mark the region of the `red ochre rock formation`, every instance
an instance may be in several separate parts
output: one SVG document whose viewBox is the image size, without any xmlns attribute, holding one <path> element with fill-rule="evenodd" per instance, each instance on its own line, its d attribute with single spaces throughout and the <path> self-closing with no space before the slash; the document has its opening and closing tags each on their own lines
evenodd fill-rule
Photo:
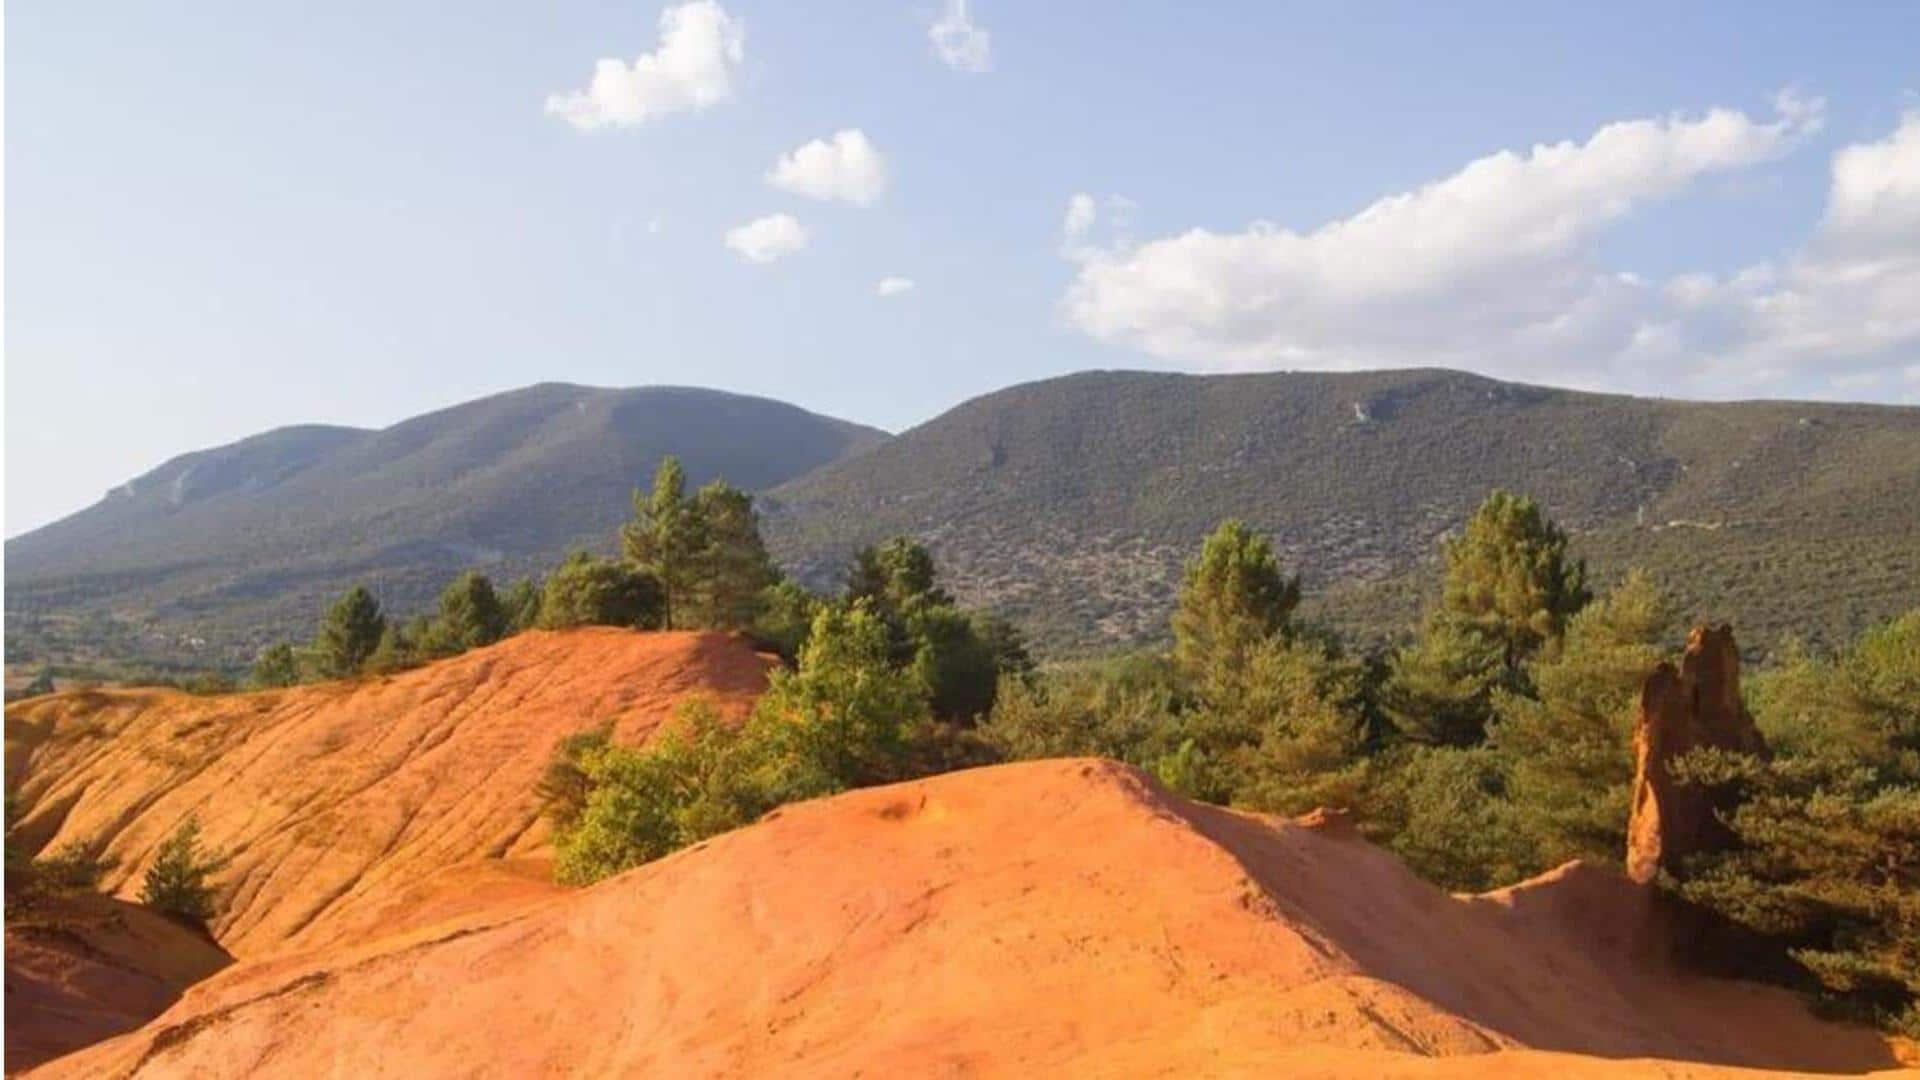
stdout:
<svg viewBox="0 0 1920 1080">
<path fill-rule="evenodd" d="M 984 768 L 788 806 L 754 824 L 580 891 L 522 893 L 384 938 L 242 963 L 192 988 L 176 1006 L 143 1028 L 45 1066 L 45 1077 L 198 1076 L 1148 1076 L 1719 1076 L 1737 1066 L 1860 1071 L 1896 1065 L 1887 1043 L 1871 1031 L 1818 1021 L 1787 991 L 1688 974 L 1640 946 L 1650 892 L 1614 873 L 1575 864 L 1486 896 L 1452 897 L 1419 880 L 1397 860 L 1324 817 L 1313 826 L 1197 804 L 1170 794 L 1138 770 L 1099 760 L 1057 760 Z"/>
<path fill-rule="evenodd" d="M 1678 667 L 1663 662 L 1644 682 L 1634 732 L 1636 773 L 1632 791 L 1626 862 L 1628 877 L 1643 884 L 1655 881 L 1662 871 L 1678 874 L 1687 856 L 1724 848 L 1733 838 L 1715 814 L 1721 808 L 1709 790 L 1678 783 L 1672 773 L 1673 760 L 1695 749 L 1710 748 L 1765 755 L 1765 742 L 1743 704 L 1739 693 L 1739 657 L 1730 626 L 1713 627 L 1694 627 Z"/>
<path fill-rule="evenodd" d="M 472 860 L 537 857 L 546 851 L 547 832 L 534 788 L 563 738 L 609 724 L 616 741 L 640 743 L 688 697 L 705 698 L 727 715 L 742 716 L 762 689 L 771 660 L 735 637 L 711 633 L 641 633 L 607 627 L 561 631 L 535 631 L 396 675 L 212 697 L 152 689 L 61 693 L 17 703 L 5 712 L 8 785 L 20 799 L 20 836 L 33 851 L 80 840 L 118 861 L 105 889 L 131 900 L 159 843 L 190 815 L 199 819 L 204 844 L 232 860 L 216 879 L 222 907 L 210 929 L 236 957 L 361 942 L 369 931 L 390 928 L 396 898 L 440 872 Z"/>
</svg>

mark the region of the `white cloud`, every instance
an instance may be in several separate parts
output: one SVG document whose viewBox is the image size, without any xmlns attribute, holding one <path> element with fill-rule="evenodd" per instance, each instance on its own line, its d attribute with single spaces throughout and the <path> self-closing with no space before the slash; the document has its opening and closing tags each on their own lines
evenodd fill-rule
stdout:
<svg viewBox="0 0 1920 1080">
<path fill-rule="evenodd" d="M 953 70 L 980 74 L 991 69 L 991 38 L 989 32 L 973 24 L 970 19 L 966 0 L 948 0 L 941 15 L 929 28 L 928 35 L 938 57 Z"/>
<path fill-rule="evenodd" d="M 1731 110 L 1609 124 L 1586 139 L 1485 156 L 1443 179 L 1303 233 L 1261 221 L 1226 235 L 1199 229 L 1141 244 L 1084 244 L 1099 215 L 1091 197 L 1070 201 L 1063 249 L 1079 270 L 1062 303 L 1066 320 L 1093 337 L 1207 369 L 1446 365 L 1580 385 L 1735 394 L 1769 384 L 1854 389 L 1870 386 L 1865 373 L 1898 370 L 1920 345 L 1920 114 L 1909 114 L 1888 138 L 1843 148 L 1834 157 L 1826 213 L 1802 250 L 1726 275 L 1692 273 L 1657 282 L 1600 266 L 1596 237 L 1641 205 L 1679 193 L 1705 177 L 1754 167 L 1785 154 L 1822 122 L 1820 103 L 1783 95 L 1774 119 L 1755 119 Z"/>
<path fill-rule="evenodd" d="M 804 248 L 808 239 L 806 231 L 796 219 L 789 215 L 781 213 L 766 216 L 727 231 L 724 241 L 727 247 L 754 263 L 770 263 Z"/>
<path fill-rule="evenodd" d="M 897 276 L 887 276 L 879 280 L 876 287 L 876 294 L 881 297 L 886 298 L 894 297 L 912 291 L 915 287 L 914 281 L 908 278 Z"/>
<path fill-rule="evenodd" d="M 815 139 L 782 156 L 766 177 L 767 182 L 778 189 L 820 200 L 840 200 L 862 206 L 870 205 L 882 195 L 887 185 L 888 170 L 884 158 L 861 130 L 851 129 L 838 131 L 828 139 Z"/>
<path fill-rule="evenodd" d="M 710 107 L 732 97 L 734 76 L 744 57 L 744 25 L 713 0 L 694 0 L 661 12 L 659 48 L 636 58 L 631 65 L 617 59 L 598 60 L 587 89 L 547 97 L 546 112 L 562 116 L 575 127 L 586 131 L 609 126 L 632 127 L 666 114 Z"/>
</svg>

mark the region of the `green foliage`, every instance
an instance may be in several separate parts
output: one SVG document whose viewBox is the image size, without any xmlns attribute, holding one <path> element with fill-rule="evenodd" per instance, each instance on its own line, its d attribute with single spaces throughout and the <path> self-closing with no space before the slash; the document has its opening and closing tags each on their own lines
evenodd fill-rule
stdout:
<svg viewBox="0 0 1920 1080">
<path fill-rule="evenodd" d="M 1231 694 L 1236 676 L 1248 666 L 1250 652 L 1266 640 L 1284 631 L 1301 595 L 1298 579 L 1284 576 L 1267 540 L 1252 533 L 1236 518 L 1222 522 L 1205 540 L 1198 556 L 1189 563 L 1172 623 L 1175 658 L 1183 673 L 1205 697 L 1218 698 Z"/>
<path fill-rule="evenodd" d="M 766 646 L 770 647 L 789 663 L 795 660 L 824 601 L 794 581 L 784 580 L 768 589 L 752 630 L 752 635 Z"/>
<path fill-rule="evenodd" d="M 214 895 L 207 879 L 225 866 L 226 860 L 202 850 L 199 839 L 200 828 L 196 818 L 189 816 L 160 846 L 144 878 L 139 897 L 141 904 L 195 925 L 203 925 L 214 916 Z"/>
<path fill-rule="evenodd" d="M 981 728 L 982 735 L 1007 758 L 1018 760 L 1083 756 L 1105 757 L 1147 768 L 1180 746 L 1176 736 L 1181 697 L 1169 662 L 1147 653 L 1104 661 L 1079 663 L 1043 670 L 1031 678 L 1003 677 L 993 712 Z"/>
<path fill-rule="evenodd" d="M 613 746 L 603 740 L 585 743 L 576 750 L 584 795 L 573 814 L 556 820 L 556 879 L 569 884 L 586 884 L 652 860 L 720 832 L 746 824 L 774 805 L 757 771 L 763 751 L 752 739 L 725 726 L 709 707 L 692 702 L 680 713 L 679 722 L 643 750 Z"/>
<path fill-rule="evenodd" d="M 883 620 L 864 605 L 824 609 L 816 618 L 795 670 L 776 670 L 754 713 L 754 726 L 781 748 L 781 767 L 788 771 L 781 785 L 791 797 L 807 797 L 846 787 L 899 779 L 897 764 L 910 739 L 919 733 L 927 718 L 927 703 L 922 681 L 891 663 L 889 632 Z"/>
<path fill-rule="evenodd" d="M 667 457 L 660 463 L 650 495 L 633 494 L 634 516 L 621 530 L 622 552 L 629 562 L 649 568 L 661 582 L 666 598 L 664 625 L 674 628 L 744 629 L 752 625 L 778 576 L 762 540 L 752 496 L 717 479 L 703 487 L 690 499 L 686 496 L 684 472 L 677 458 Z"/>
<path fill-rule="evenodd" d="M 1364 834 L 1394 850 L 1419 876 L 1452 891 L 1481 891 L 1520 880 L 1535 870 L 1532 847 L 1523 818 L 1526 810 L 1511 801 L 1500 762 L 1487 747 L 1425 746 L 1410 743 L 1391 750 L 1373 762 L 1373 779 L 1361 825 Z"/>
<path fill-rule="evenodd" d="M 549 773 L 555 804 L 579 809 L 558 814 L 556 874 L 563 882 L 588 883 L 748 822 L 779 804 L 910 776 L 917 746 L 927 740 L 925 697 L 918 680 L 892 664 L 885 622 L 863 606 L 826 608 L 816 616 L 795 670 L 777 670 L 747 723 L 736 730 L 724 724 L 710 708 L 696 705 L 683 712 L 679 723 L 646 748 L 635 750 L 592 740 L 567 747 Z"/>
<path fill-rule="evenodd" d="M 553 571 L 546 579 L 539 623 L 543 628 L 556 629 L 587 625 L 604 625 L 646 629 L 660 626 L 666 616 L 667 600 L 664 586 L 652 572 L 632 564 L 600 558 L 578 551 Z"/>
<path fill-rule="evenodd" d="M 1563 638 L 1544 649 L 1527 668 L 1536 696 L 1498 693 L 1488 742 L 1507 769 L 1512 799 L 1527 810 L 1526 825 L 1536 847 L 1534 863 L 1542 869 L 1578 857 L 1601 865 L 1616 864 L 1623 858 L 1633 765 L 1631 735 L 1641 684 L 1660 661 L 1673 629 L 1670 605 L 1648 577 L 1636 571 L 1605 597 L 1574 616 Z"/>
<path fill-rule="evenodd" d="M 1366 777 L 1365 746 L 1366 723 L 1361 701 L 1364 692 L 1362 668 L 1332 653 L 1324 643 L 1307 639 L 1288 640 L 1276 636 L 1256 646 L 1240 681 L 1245 693 L 1229 703 L 1208 706 L 1209 710 L 1237 716 L 1233 726 L 1253 736 L 1234 750 L 1236 773 L 1230 801 L 1253 809 L 1297 815 L 1320 806 L 1349 807 L 1359 802 Z"/>
<path fill-rule="evenodd" d="M 301 672 L 294 648 L 290 643 L 279 642 L 263 650 L 256 660 L 250 674 L 249 680 L 252 686 L 259 688 L 274 688 L 294 686 L 301 681 Z"/>
<path fill-rule="evenodd" d="M 511 617 L 489 579 L 476 571 L 469 570 L 458 577 L 440 594 L 438 616 L 433 629 L 436 650 L 452 654 L 494 643 L 506 635 L 512 627 Z"/>
<path fill-rule="evenodd" d="M 1753 695 L 1757 718 L 1775 755 L 1771 761 L 1722 751 L 1698 751 L 1682 759 L 1675 772 L 1683 779 L 1732 795 L 1736 804 L 1725 820 L 1740 843 L 1728 851 L 1702 856 L 1684 869 L 1676 885 L 1682 894 L 1779 943 L 1824 997 L 1847 1013 L 1920 1035 L 1920 743 L 1911 722 L 1920 704 L 1920 610 L 1862 635 L 1845 655 L 1827 662 L 1800 654 L 1759 682 Z"/>
<path fill-rule="evenodd" d="M 40 856 L 32 861 L 32 879 L 35 887 L 45 892 L 88 892 L 97 890 L 104 876 L 117 865 L 117 860 L 96 851 L 94 845 L 79 841 L 69 841 L 50 854 Z"/>
<path fill-rule="evenodd" d="M 934 559 L 925 547 L 907 536 L 896 536 L 880 544 L 863 548 L 856 552 L 847 582 L 846 595 L 849 601 L 866 601 L 877 610 L 898 613 L 917 603 L 950 605 L 953 599 L 937 586 Z"/>
<path fill-rule="evenodd" d="M 657 467 L 651 492 L 644 497 L 637 488 L 633 495 L 633 519 L 621 528 L 622 551 L 627 561 L 648 568 L 658 580 L 665 596 L 661 625 L 670 629 L 690 625 L 685 621 L 689 613 L 676 610 L 680 605 L 689 603 L 698 578 L 697 560 L 704 543 L 700 519 L 685 492 L 685 472 L 677 456 L 666 456 Z"/>
<path fill-rule="evenodd" d="M 314 646 L 323 674 L 334 679 L 359 673 L 379 644 L 387 625 L 378 603 L 367 589 L 355 585 L 326 611 Z"/>
<path fill-rule="evenodd" d="M 1393 654 L 1382 694 L 1382 710 L 1402 738 L 1429 745 L 1471 745 L 1481 740 L 1492 713 L 1495 690 L 1514 685 L 1497 642 L 1437 612 L 1426 619 L 1419 637 Z"/>
<path fill-rule="evenodd" d="M 538 623 L 543 594 L 541 582 L 537 578 L 528 577 L 516 580 L 501 597 L 501 605 L 509 627 L 508 634 L 534 628 Z"/>
<path fill-rule="evenodd" d="M 936 716 L 971 725 L 992 710 L 1002 661 L 993 644 L 982 636 L 974 619 L 951 605 L 919 604 L 905 618 L 905 630 L 914 647 L 910 670 L 920 684 Z"/>
<path fill-rule="evenodd" d="M 1032 663 L 1021 634 L 1009 623 L 963 611 L 938 583 L 934 559 L 924 546 L 908 537 L 898 537 L 856 552 L 848 577 L 846 601 L 872 613 L 885 625 L 892 661 L 909 667 L 924 689 L 936 717 L 944 721 L 970 726 L 992 711 L 1001 673 L 1030 671 Z"/>
<path fill-rule="evenodd" d="M 1588 603 L 1584 563 L 1568 561 L 1566 534 L 1545 516 L 1534 499 L 1495 490 L 1466 522 L 1461 534 L 1446 542 L 1442 603 L 1428 614 L 1417 639 L 1394 654 L 1382 704 L 1387 717 L 1406 739 L 1432 745 L 1472 746 L 1483 740 L 1498 693 L 1531 694 L 1526 682 L 1525 661 L 1562 634 L 1567 620 Z"/>
<path fill-rule="evenodd" d="M 576 733 L 564 738 L 535 785 L 535 793 L 544 813 L 558 830 L 564 831 L 578 820 L 593 789 L 593 783 L 586 770 L 586 764 L 590 758 L 610 745 L 611 726 L 603 726 L 594 730 Z"/>
<path fill-rule="evenodd" d="M 1481 636 L 1500 644 L 1507 667 L 1513 668 L 1547 642 L 1559 636 L 1567 620 L 1589 602 L 1585 563 L 1568 559 L 1566 533 L 1547 518 L 1534 498 L 1495 490 L 1467 521 L 1460 535 L 1446 542 L 1442 606 L 1449 617 Z"/>
<path fill-rule="evenodd" d="M 758 613 L 766 592 L 779 578 L 762 540 L 757 513 L 750 495 L 717 479 L 701 488 L 694 501 L 693 511 L 699 523 L 702 543 L 696 558 L 696 587 L 693 594 L 692 625 L 725 630 L 743 630 L 752 624 Z"/>
</svg>

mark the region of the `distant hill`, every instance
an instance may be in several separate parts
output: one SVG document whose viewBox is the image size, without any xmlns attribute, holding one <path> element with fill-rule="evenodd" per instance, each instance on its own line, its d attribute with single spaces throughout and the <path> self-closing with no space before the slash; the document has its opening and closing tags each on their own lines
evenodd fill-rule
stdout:
<svg viewBox="0 0 1920 1080">
<path fill-rule="evenodd" d="M 788 566 L 819 584 L 836 579 L 853 547 L 898 532 L 926 539 L 963 599 L 1005 611 L 1058 651 L 1096 650 L 1161 638 L 1184 562 L 1213 523 L 1232 514 L 1272 536 L 1285 562 L 1303 572 L 1318 616 L 1372 638 L 1411 622 L 1434 579 L 1435 543 L 1496 486 L 1539 496 L 1606 581 L 1637 563 L 1655 573 L 1693 616 L 1734 619 L 1744 640 L 1766 648 L 1787 632 L 1833 641 L 1920 600 L 1920 408 L 1780 402 L 1698 403 L 1550 390 L 1442 370 L 1221 375 L 1091 372 L 1014 387 L 973 400 L 866 453 L 788 482 L 766 496 L 771 544 Z"/>
<path fill-rule="evenodd" d="M 223 447 L 183 455 L 110 492 L 88 509 L 6 543 L 8 659 L 143 660 L 204 666 L 241 663 L 269 639 L 308 632 L 325 597 L 363 580 L 399 611 L 418 610 L 458 570 L 474 565 L 503 577 L 545 568 L 574 546 L 608 547 L 635 485 L 645 485 L 662 455 L 680 455 L 693 485 L 719 476 L 750 490 L 764 489 L 883 441 L 885 433 L 765 399 L 687 388 L 601 389 L 545 383 L 426 414 L 381 430 L 312 426 L 282 428 Z"/>
</svg>

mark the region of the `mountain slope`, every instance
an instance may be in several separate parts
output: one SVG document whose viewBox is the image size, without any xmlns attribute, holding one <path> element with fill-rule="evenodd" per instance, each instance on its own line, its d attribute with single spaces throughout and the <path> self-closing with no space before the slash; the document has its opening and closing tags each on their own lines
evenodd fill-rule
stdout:
<svg viewBox="0 0 1920 1080">
<path fill-rule="evenodd" d="M 1537 495 L 1606 579 L 1637 563 L 1655 572 L 1695 616 L 1733 619 L 1770 645 L 1787 629 L 1832 639 L 1920 600 L 1920 408 L 1778 402 L 1696 403 L 1590 394 L 1511 384 L 1460 373 L 1427 370 L 1345 374 L 1305 373 L 1203 376 L 1096 371 L 1015 387 L 971 401 L 862 455 L 792 480 L 768 495 L 770 544 L 790 567 L 820 583 L 840 574 L 851 548 L 901 531 L 926 538 L 959 595 L 1013 615 L 1055 648 L 1100 649 L 1162 635 L 1184 561 L 1218 519 L 1237 515 L 1273 537 L 1284 562 L 1302 571 L 1324 614 L 1367 632 L 1412 619 L 1440 537 L 1498 485 Z"/>
<path fill-rule="evenodd" d="M 1684 974 L 1666 962 L 1651 896 L 1617 875 L 1577 865 L 1483 897 L 1448 897 L 1330 817 L 1311 825 L 1206 807 L 1172 796 L 1141 773 L 1109 762 L 1067 759 L 980 769 L 784 807 L 760 822 L 583 890 L 522 898 L 387 937 L 242 963 L 192 988 L 178 1005 L 137 1031 L 46 1066 L 46 1076 L 239 1076 L 266 1075 L 559 1076 L 1718 1076 L 1728 1066 L 1860 1071 L 1897 1065 L 1892 1047 L 1874 1032 L 1819 1021 L 1787 991 Z"/>
<path fill-rule="evenodd" d="M 505 575 L 545 567 L 575 545 L 607 546 L 635 485 L 644 485 L 662 455 L 680 455 L 693 485 L 718 476 L 751 490 L 768 487 L 883 440 L 883 433 L 767 400 L 704 390 L 663 387 L 615 390 L 544 384 L 443 409 L 378 431 L 320 427 L 289 428 L 178 458 L 112 492 L 90 509 L 7 542 L 9 659 L 23 658 L 15 635 L 25 633 L 27 647 L 72 656 L 79 642 L 120 654 L 234 663 L 267 640 L 309 628 L 324 597 L 363 580 L 401 610 L 418 609 L 455 573 L 472 565 Z"/>
</svg>

